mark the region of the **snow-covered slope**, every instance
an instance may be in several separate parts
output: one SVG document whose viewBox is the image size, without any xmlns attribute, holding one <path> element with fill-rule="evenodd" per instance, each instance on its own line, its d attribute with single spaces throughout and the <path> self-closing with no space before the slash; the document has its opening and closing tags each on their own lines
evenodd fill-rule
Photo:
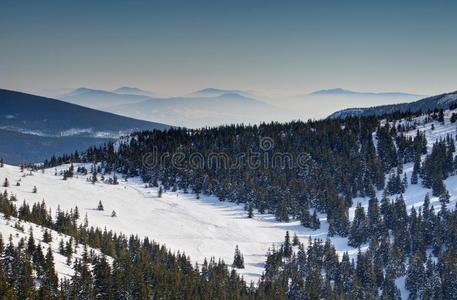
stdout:
<svg viewBox="0 0 457 300">
<path fill-rule="evenodd" d="M 451 123 L 450 120 L 452 113 L 456 113 L 456 110 L 446 110 L 444 113 L 444 124 L 436 121 L 427 120 L 427 116 L 425 115 L 408 120 L 403 119 L 395 122 L 396 125 L 415 126 L 415 129 L 412 129 L 405 134 L 409 136 L 413 137 L 417 134 L 417 130 L 422 133 L 424 133 L 427 141 L 427 151 L 430 152 L 434 143 L 441 139 L 445 139 L 448 135 L 453 137 L 455 139 L 457 136 L 457 123 Z M 413 206 L 417 207 L 423 204 L 424 197 L 427 193 L 431 196 L 431 190 L 423 187 L 419 178 L 419 183 L 415 185 L 409 184 L 403 196 L 407 206 L 410 210 Z M 444 182 L 451 196 L 450 203 L 448 206 L 449 209 L 453 209 L 457 199 L 457 176 L 451 176 L 444 181 Z M 359 202 L 366 208 L 368 207 L 368 198 L 355 198 L 353 207 L 350 210 L 350 215 L 352 219 L 355 208 L 355 204 Z M 404 171 L 407 175 L 408 183 L 410 183 L 412 171 L 413 171 L 413 163 L 408 163 L 403 166 Z M 438 197 L 431 197 L 431 201 L 431 205 L 435 205 L 435 209 L 439 209 L 440 205 Z M 377 195 L 378 199 L 382 198 L 382 191 L 378 191 Z M 383 120 L 380 124 L 384 125 L 387 121 Z M 392 126 L 394 125 L 391 121 L 388 125 Z M 387 180 L 388 175 L 386 175 Z"/>
<path fill-rule="evenodd" d="M 378 116 L 391 113 L 398 112 L 409 112 L 407 111 L 416 112 L 422 111 L 424 112 L 435 109 L 447 109 L 453 104 L 457 103 L 457 91 L 425 98 L 420 100 L 409 103 L 404 103 L 378 106 L 362 108 L 350 108 L 334 112 L 327 118 L 345 118 L 353 116 Z"/>
<path fill-rule="evenodd" d="M 31 229 L 35 242 L 35 245 L 41 245 L 43 254 L 45 255 L 49 247 L 51 247 L 53 254 L 55 269 L 59 278 L 69 278 L 74 275 L 73 263 L 75 259 L 81 259 L 84 250 L 84 246 L 80 244 L 76 247 L 73 244 L 73 250 L 77 249 L 72 255 L 72 263 L 68 266 L 66 256 L 59 254 L 59 244 L 62 239 L 65 244 L 70 240 L 69 236 L 57 232 L 32 223 L 19 220 L 16 218 L 12 218 L 9 220 L 5 219 L 4 215 L 0 212 L 0 233 L 2 236 L 4 243 L 7 245 L 10 235 L 14 244 L 17 245 L 21 238 L 27 242 L 29 238 Z M 43 235 L 45 228 L 52 237 L 52 242 L 48 244 L 43 241 Z M 95 255 L 102 255 L 99 250 L 87 247 L 88 252 L 93 251 Z M 107 257 L 108 261 L 112 261 L 112 257 Z M 19 229 L 19 227 L 24 229 Z"/>
<path fill-rule="evenodd" d="M 25 177 L 18 167 L 6 165 L 0 169 L 0 179 L 8 178 L 12 185 L 5 190 L 15 194 L 20 202 L 33 203 L 44 200 L 54 213 L 58 206 L 63 210 L 69 210 L 77 205 L 83 217 L 87 213 L 89 225 L 103 227 L 126 234 L 136 234 L 141 237 L 147 236 L 175 251 L 183 251 L 195 261 L 202 262 L 205 257 L 223 258 L 227 263 L 232 264 L 235 246 L 238 245 L 245 258 L 245 269 L 240 271 L 247 280 L 257 280 L 262 271 L 266 252 L 273 243 L 279 243 L 283 241 L 286 231 L 295 232 L 306 242 L 309 234 L 325 238 L 327 230 L 325 225 L 319 230 L 314 232 L 303 227 L 298 222 L 282 223 L 276 222 L 272 215 L 255 215 L 253 219 L 249 219 L 242 206 L 227 202 L 221 202 L 215 198 L 202 196 L 201 199 L 196 199 L 195 195 L 178 193 L 164 193 L 162 198 L 157 198 L 157 188 L 146 188 L 137 180 L 131 179 L 127 182 L 120 180 L 119 186 L 100 183 L 93 184 L 87 181 L 85 175 L 63 181 L 61 176 L 54 176 L 55 169 L 46 170 L 45 175 L 38 171 Z M 105 211 L 96 210 L 98 201 L 102 201 Z M 21 186 L 13 186 L 19 178 L 21 182 Z M 32 193 L 34 185 L 38 190 L 37 194 Z M 111 214 L 115 209 L 117 216 L 113 218 Z"/>
<path fill-rule="evenodd" d="M 12 184 L 7 189 L 9 193 L 14 193 L 20 201 L 32 203 L 43 200 L 55 211 L 58 206 L 65 210 L 78 206 L 82 215 L 87 214 L 90 225 L 103 227 L 126 234 L 136 234 L 140 236 L 147 236 L 175 251 L 183 251 L 195 261 L 201 262 L 206 257 L 223 258 L 228 264 L 232 262 L 235 246 L 238 245 L 245 259 L 246 269 L 240 271 L 247 280 L 256 280 L 262 272 L 266 250 L 274 244 L 282 242 L 287 230 L 292 234 L 296 232 L 305 245 L 309 236 L 327 239 L 328 224 L 324 214 L 320 215 L 321 228 L 315 231 L 302 227 L 298 221 L 287 223 L 278 223 L 272 215 L 255 214 L 254 219 L 249 219 L 243 207 L 229 202 L 221 202 L 214 197 L 202 196 L 198 200 L 195 195 L 178 192 L 166 192 L 161 199 L 157 197 L 158 192 L 156 188 L 148 188 L 137 178 L 131 178 L 126 181 L 120 180 L 119 185 L 111 185 L 100 182 L 93 184 L 87 181 L 86 176 L 79 175 L 64 182 L 59 172 L 69 166 L 62 166 L 57 169 L 58 176 L 54 175 L 55 169 L 47 169 L 45 173 L 35 172 L 24 177 L 19 168 L 7 165 L 0 169 L 0 181 L 7 177 Z M 417 126 L 406 134 L 415 135 L 417 129 L 426 135 L 429 150 L 437 139 L 443 138 L 449 134 L 455 137 L 456 133 L 455 124 L 450 123 L 451 111 L 445 111 L 445 125 L 438 122 L 428 122 L 426 116 L 396 122 Z M 421 206 L 425 196 L 430 190 L 423 187 L 420 183 L 415 185 L 409 184 L 403 196 L 408 208 Z M 348 246 L 346 238 L 332 237 L 332 242 L 340 254 L 347 250 L 353 258 L 359 250 Z M 457 198 L 457 176 L 452 176 L 444 181 L 451 195 L 451 202 L 448 207 L 454 208 Z M 354 205 L 350 210 L 351 220 L 357 203 L 368 206 L 368 198 L 354 198 Z M 407 163 L 404 167 L 409 182 L 413 166 Z M 439 206 L 438 198 L 432 196 L 430 204 Z M 103 203 L 105 211 L 95 210 L 99 201 Z M 38 194 L 31 193 L 35 185 L 38 189 Z M 13 186 L 17 180 L 21 180 L 21 186 Z M 113 210 L 117 212 L 117 217 L 110 217 Z M 378 199 L 382 197 L 382 192 L 378 191 Z M 401 278 L 396 281 L 401 286 Z M 368 245 L 363 245 L 362 250 L 366 249 Z"/>
</svg>

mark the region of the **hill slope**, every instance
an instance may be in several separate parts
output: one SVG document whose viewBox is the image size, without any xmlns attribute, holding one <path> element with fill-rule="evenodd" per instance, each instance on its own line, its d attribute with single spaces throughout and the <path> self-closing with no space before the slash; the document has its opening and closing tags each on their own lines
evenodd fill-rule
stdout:
<svg viewBox="0 0 457 300">
<path fill-rule="evenodd" d="M 0 128 L 25 132 L 29 131 L 39 135 L 52 136 L 65 136 L 79 134 L 96 137 L 101 136 L 118 136 L 124 132 L 129 132 L 148 129 L 167 129 L 169 126 L 162 124 L 138 120 L 109 113 L 99 111 L 53 99 L 28 94 L 9 90 L 0 89 L 0 103 L 1 107 L 0 116 Z"/>
<path fill-rule="evenodd" d="M 98 146 L 112 140 L 107 138 L 96 138 L 80 136 L 57 137 L 41 136 L 13 131 L 5 130 L 0 129 L 0 156 L 5 162 L 16 165 L 28 162 L 41 162 L 49 158 L 53 155 L 61 155 L 85 150 L 91 146 Z"/>
<path fill-rule="evenodd" d="M 406 103 L 387 105 L 378 106 L 366 108 L 352 108 L 346 109 L 332 113 L 328 118 L 343 118 L 353 116 L 369 116 L 378 115 L 378 116 L 395 112 L 405 112 L 409 111 L 413 112 L 426 111 L 436 109 L 447 109 L 453 104 L 457 103 L 457 91 L 453 92 L 447 93 L 429 97 L 416 101 L 410 103 Z"/>
<path fill-rule="evenodd" d="M 139 120 L 96 110 L 52 99 L 9 90 L 0 89 L 0 148 L 0 157 L 10 164 L 18 164 L 22 162 L 39 162 L 55 154 L 72 153 L 77 150 L 86 150 L 89 146 L 102 144 L 111 139 L 136 131 L 157 129 L 162 131 L 170 126 L 158 123 Z"/>
</svg>

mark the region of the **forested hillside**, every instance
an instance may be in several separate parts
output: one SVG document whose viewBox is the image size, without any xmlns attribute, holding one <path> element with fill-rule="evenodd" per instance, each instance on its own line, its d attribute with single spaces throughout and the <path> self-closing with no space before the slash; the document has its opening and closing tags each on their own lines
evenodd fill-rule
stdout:
<svg viewBox="0 0 457 300">
<path fill-rule="evenodd" d="M 86 174 L 88 181 L 114 184 L 113 174 L 126 179 L 139 176 L 146 185 L 162 193 L 189 193 L 197 196 L 214 195 L 221 201 L 230 201 L 244 205 L 248 220 L 255 214 L 273 214 L 279 222 L 298 221 L 311 232 L 324 226 L 328 240 L 324 241 L 315 236 L 309 240 L 286 234 L 283 244 L 272 246 L 266 257 L 265 270 L 256 286 L 248 286 L 224 263 L 214 265 L 223 270 L 213 284 L 224 286 L 218 295 L 201 293 L 211 282 L 203 266 L 199 270 L 186 259 L 188 267 L 196 277 L 184 294 L 175 293 L 183 288 L 178 284 L 171 286 L 145 281 L 145 295 L 173 292 L 169 298 L 246 298 L 272 299 L 367 298 L 394 299 L 402 298 L 421 299 L 453 299 L 457 289 L 457 218 L 455 207 L 457 193 L 455 143 L 457 113 L 452 109 L 422 113 L 406 113 L 377 117 L 350 118 L 280 124 L 275 123 L 256 126 L 229 126 L 197 130 L 177 129 L 141 132 L 112 144 L 61 157 L 53 157 L 42 166 L 33 166 L 32 169 L 51 168 L 66 163 L 82 163 L 56 174 L 66 180 Z M 105 241 L 116 246 L 123 237 L 111 232 L 109 240 L 101 230 L 93 236 L 97 242 L 82 238 L 88 229 L 81 225 L 63 233 L 76 234 L 81 242 L 100 249 L 114 259 L 113 270 L 107 273 L 109 280 L 120 280 L 115 286 L 123 286 L 129 295 L 136 295 L 129 276 L 117 279 L 115 271 L 120 254 L 118 247 L 106 246 Z M 20 218 L 25 208 L 14 208 L 5 194 L 1 212 Z M 138 246 L 130 240 L 123 249 L 129 253 L 141 249 L 149 242 L 137 240 Z M 243 258 L 237 246 L 233 265 L 236 269 L 243 267 Z M 60 292 L 71 296 L 73 281 L 61 286 Z M 44 214 L 35 220 L 51 220 L 44 209 Z M 160 272 L 169 272 L 170 264 L 166 263 Z M 90 288 L 94 289 L 98 280 L 90 280 Z M 349 248 L 359 252 L 355 256 L 347 253 Z M 45 225 L 57 230 L 53 220 Z M 231 290 L 227 282 L 233 282 L 237 288 Z M 92 166 L 90 171 L 80 166 Z"/>
</svg>

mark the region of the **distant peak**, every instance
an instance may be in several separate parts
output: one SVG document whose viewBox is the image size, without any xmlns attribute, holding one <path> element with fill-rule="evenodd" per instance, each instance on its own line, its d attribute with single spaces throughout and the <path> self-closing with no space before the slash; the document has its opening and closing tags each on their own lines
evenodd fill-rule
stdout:
<svg viewBox="0 0 457 300">
<path fill-rule="evenodd" d="M 134 87 L 123 86 L 112 91 L 112 92 L 120 94 L 130 94 L 134 95 L 151 96 L 156 96 L 156 94 L 152 92 L 144 90 Z"/>
<path fill-rule="evenodd" d="M 215 88 L 209 87 L 211 88 L 205 88 L 197 91 L 194 93 L 234 93 L 239 92 L 241 91 L 235 90 L 230 90 Z"/>
<path fill-rule="evenodd" d="M 132 87 L 124 86 L 119 88 L 118 88 L 112 91 L 115 92 L 129 92 L 136 91 L 147 92 L 138 88 Z"/>
<path fill-rule="evenodd" d="M 357 92 L 341 88 L 333 88 L 331 89 L 324 89 L 313 92 L 309 95 L 330 95 L 347 94 L 353 94 Z"/>
<path fill-rule="evenodd" d="M 247 97 L 245 96 L 249 94 L 248 93 L 240 90 L 231 90 L 208 87 L 210 88 L 205 88 L 194 92 L 190 94 L 189 95 L 189 96 L 198 97 L 222 97 L 228 95 L 240 97 Z"/>
<path fill-rule="evenodd" d="M 89 88 L 83 87 L 81 87 L 76 89 L 72 92 L 83 92 L 92 91 L 94 90 Z"/>
<path fill-rule="evenodd" d="M 229 93 L 225 93 L 219 96 L 219 97 L 224 98 L 235 98 L 233 97 L 242 98 L 247 98 L 242 95 L 238 93 L 234 92 L 227 92 Z"/>
</svg>

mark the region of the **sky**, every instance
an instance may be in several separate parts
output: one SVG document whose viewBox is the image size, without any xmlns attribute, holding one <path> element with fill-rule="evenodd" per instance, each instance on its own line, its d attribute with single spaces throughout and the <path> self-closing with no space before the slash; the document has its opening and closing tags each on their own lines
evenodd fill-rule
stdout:
<svg viewBox="0 0 457 300">
<path fill-rule="evenodd" d="M 34 92 L 82 87 L 112 89 L 122 86 L 134 86 L 166 95 L 179 95 L 207 87 L 249 90 L 268 96 L 301 94 L 325 88 L 341 87 L 361 91 L 399 91 L 427 95 L 457 90 L 457 1 L 366 1 L 306 1 L 237 1 L 172 1 L 61 1 L 32 1 L 0 0 L 0 88 Z"/>
</svg>

